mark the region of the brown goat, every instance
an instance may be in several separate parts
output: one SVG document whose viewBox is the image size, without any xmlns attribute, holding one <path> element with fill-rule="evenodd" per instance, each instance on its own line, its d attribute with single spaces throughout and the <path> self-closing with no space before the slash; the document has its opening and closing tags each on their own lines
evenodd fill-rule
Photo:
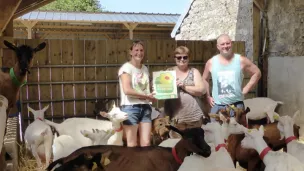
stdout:
<svg viewBox="0 0 304 171">
<path fill-rule="evenodd" d="M 76 168 L 76 164 L 78 167 L 86 165 L 88 169 L 92 169 L 94 161 L 100 169 L 104 169 L 106 171 L 154 171 L 177 171 L 185 157 L 193 153 L 199 154 L 204 157 L 209 157 L 211 153 L 211 149 L 204 139 L 204 130 L 201 128 L 192 128 L 181 131 L 172 126 L 166 126 L 171 130 L 175 131 L 182 135 L 182 139 L 172 148 L 156 146 L 140 147 L 131 147 L 117 146 L 105 145 L 84 147 L 77 150 L 68 156 L 60 159 L 50 164 L 47 170 L 51 170 L 56 167 L 55 171 L 72 170 Z M 109 162 L 107 164 L 103 164 L 106 158 Z"/>
<path fill-rule="evenodd" d="M 0 71 L 0 94 L 4 96 L 8 99 L 8 106 L 7 115 L 9 111 L 15 104 L 17 99 L 18 99 L 19 93 L 20 88 L 25 81 L 25 80 L 27 73 L 30 73 L 29 69 L 31 68 L 33 58 L 33 54 L 45 48 L 46 44 L 44 42 L 40 44 L 35 48 L 34 49 L 29 46 L 25 45 L 22 45 L 18 47 L 9 42 L 5 40 L 4 39 L 4 44 L 9 48 L 13 50 L 16 54 L 18 62 L 14 65 L 14 67 L 10 69 L 10 73 L 11 74 Z M 15 74 L 15 77 L 10 76 Z"/>
<path fill-rule="evenodd" d="M 228 139 L 228 150 L 234 162 L 238 161 L 241 167 L 247 168 L 248 171 L 253 170 L 262 170 L 266 167 L 260 158 L 259 155 L 255 150 L 251 149 L 243 149 L 241 146 L 241 142 L 244 137 L 244 133 L 239 135 L 231 135 Z M 286 149 L 286 144 L 284 139 L 280 141 L 280 134 L 278 129 L 277 128 L 277 122 L 273 123 L 267 124 L 264 125 L 265 134 L 264 132 L 264 139 L 265 141 L 268 145 L 270 147 L 274 150 L 279 150 L 285 147 Z M 246 121 L 246 114 L 251 110 L 247 107 L 245 111 L 241 109 L 235 108 L 231 108 L 230 110 L 234 110 L 235 114 L 235 118 L 237 122 L 244 126 L 248 127 L 249 129 L 256 128 L 258 129 L 262 124 L 248 125 Z M 299 127 L 295 125 L 294 126 L 294 130 L 295 136 L 299 137 Z M 227 109 L 221 112 L 227 117 L 228 116 L 229 109 Z M 261 122 L 257 121 L 255 122 L 258 123 L 264 122 L 262 118 Z"/>
</svg>

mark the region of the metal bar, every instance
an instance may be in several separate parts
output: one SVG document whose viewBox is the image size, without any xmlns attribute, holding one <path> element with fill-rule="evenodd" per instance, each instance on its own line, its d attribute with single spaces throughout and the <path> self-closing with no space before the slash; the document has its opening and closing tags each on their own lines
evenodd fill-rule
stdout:
<svg viewBox="0 0 304 171">
<path fill-rule="evenodd" d="M 52 84 L 50 85 L 63 84 L 88 84 L 103 83 L 118 83 L 118 80 L 104 80 L 100 81 L 65 81 L 49 82 L 28 82 L 27 85 L 39 85 L 37 84 L 44 85 L 48 85 Z"/>
<path fill-rule="evenodd" d="M 75 68 L 92 67 L 120 67 L 123 63 L 119 64 L 86 64 L 68 65 L 45 65 L 33 66 L 30 68 L 70 68 L 74 67 Z M 175 63 L 146 63 L 143 65 L 150 66 L 173 66 L 177 64 Z M 189 65 L 205 65 L 205 62 L 192 62 L 194 63 L 189 63 Z M 7 69 L 7 67 L 2 67 L 3 69 Z"/>
<path fill-rule="evenodd" d="M 86 100 L 89 101 L 95 101 L 101 99 L 105 99 L 116 100 L 120 98 L 121 97 L 102 97 L 98 98 L 86 98 L 70 99 L 59 99 L 43 100 L 26 100 L 22 101 L 22 104 L 31 103 L 46 103 L 53 102 L 58 103 L 56 102 L 61 102 L 66 101 L 64 102 L 77 101 L 82 101 Z"/>
<path fill-rule="evenodd" d="M 85 118 L 87 117 L 96 118 L 96 115 L 94 114 L 88 114 L 90 115 L 86 114 L 82 114 L 78 115 L 75 116 L 71 114 L 71 115 L 66 116 L 62 116 L 62 114 L 58 115 L 60 114 L 53 116 L 45 116 L 45 119 L 51 120 L 52 119 L 64 119 L 77 117 L 80 118 Z M 34 117 L 27 117 L 25 118 L 24 119 L 24 120 L 31 121 L 35 120 L 34 119 Z"/>
</svg>

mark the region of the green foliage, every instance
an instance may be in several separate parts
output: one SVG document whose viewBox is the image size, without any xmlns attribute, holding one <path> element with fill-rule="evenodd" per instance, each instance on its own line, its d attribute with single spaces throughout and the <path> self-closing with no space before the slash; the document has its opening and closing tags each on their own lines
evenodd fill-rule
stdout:
<svg viewBox="0 0 304 171">
<path fill-rule="evenodd" d="M 84 12 L 101 12 L 102 10 L 102 9 L 98 1 L 99 0 L 55 0 L 55 1 L 40 8 L 39 10 L 54 11 L 67 11 Z"/>
</svg>

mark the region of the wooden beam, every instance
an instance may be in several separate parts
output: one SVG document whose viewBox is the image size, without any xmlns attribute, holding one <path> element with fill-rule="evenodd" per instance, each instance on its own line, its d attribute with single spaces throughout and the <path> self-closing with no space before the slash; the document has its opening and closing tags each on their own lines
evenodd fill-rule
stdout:
<svg viewBox="0 0 304 171">
<path fill-rule="evenodd" d="M 264 1 L 265 0 L 253 0 L 253 4 L 261 11 L 264 11 L 265 6 Z"/>
<path fill-rule="evenodd" d="M 54 1 L 55 0 L 23 0 L 20 5 L 18 9 L 16 11 L 13 17 L 15 19 L 29 12 L 37 9 L 50 3 Z"/>
<path fill-rule="evenodd" d="M 0 3 L 0 12 L 1 10 L 0 19 L 0 36 L 1 36 L 3 32 L 6 28 L 7 25 L 11 20 L 16 10 L 20 4 L 21 2 L 21 0 L 1 0 Z"/>
<path fill-rule="evenodd" d="M 38 21 L 31 21 L 25 20 L 21 20 L 22 23 L 26 26 L 28 34 L 28 39 L 32 39 L 33 38 L 32 33 L 32 28 L 36 25 Z"/>
<path fill-rule="evenodd" d="M 129 36 L 130 40 L 133 40 L 133 31 L 138 25 L 138 23 L 123 23 L 125 27 L 129 30 Z"/>
<path fill-rule="evenodd" d="M 109 27 L 91 26 L 78 26 L 60 25 L 55 25 L 49 24 L 51 25 L 45 25 L 39 24 L 37 25 L 36 25 L 32 28 L 41 29 L 70 29 L 87 30 L 87 29 L 94 30 L 128 30 L 128 28 L 124 27 Z M 136 30 L 148 30 L 155 31 L 153 30 L 162 31 L 172 31 L 173 27 L 173 26 L 171 27 L 136 27 Z M 15 22 L 14 23 L 14 28 L 22 28 L 26 27 L 22 24 L 19 24 Z M 30 21 L 32 21 L 31 19 Z M 40 21 L 39 23 L 41 23 Z"/>
</svg>

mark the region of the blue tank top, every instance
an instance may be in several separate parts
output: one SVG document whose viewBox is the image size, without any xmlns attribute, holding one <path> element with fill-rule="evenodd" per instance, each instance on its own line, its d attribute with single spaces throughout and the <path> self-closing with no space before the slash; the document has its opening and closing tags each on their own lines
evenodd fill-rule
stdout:
<svg viewBox="0 0 304 171">
<path fill-rule="evenodd" d="M 213 86 L 212 87 L 212 97 L 213 97 L 216 104 L 231 104 L 239 101 L 243 101 L 244 97 L 242 93 L 243 72 L 242 72 L 240 60 L 240 54 L 234 54 L 234 56 L 230 64 L 226 65 L 224 65 L 220 64 L 219 60 L 219 56 L 217 55 L 212 58 L 212 67 L 211 71 L 212 81 Z"/>
</svg>

